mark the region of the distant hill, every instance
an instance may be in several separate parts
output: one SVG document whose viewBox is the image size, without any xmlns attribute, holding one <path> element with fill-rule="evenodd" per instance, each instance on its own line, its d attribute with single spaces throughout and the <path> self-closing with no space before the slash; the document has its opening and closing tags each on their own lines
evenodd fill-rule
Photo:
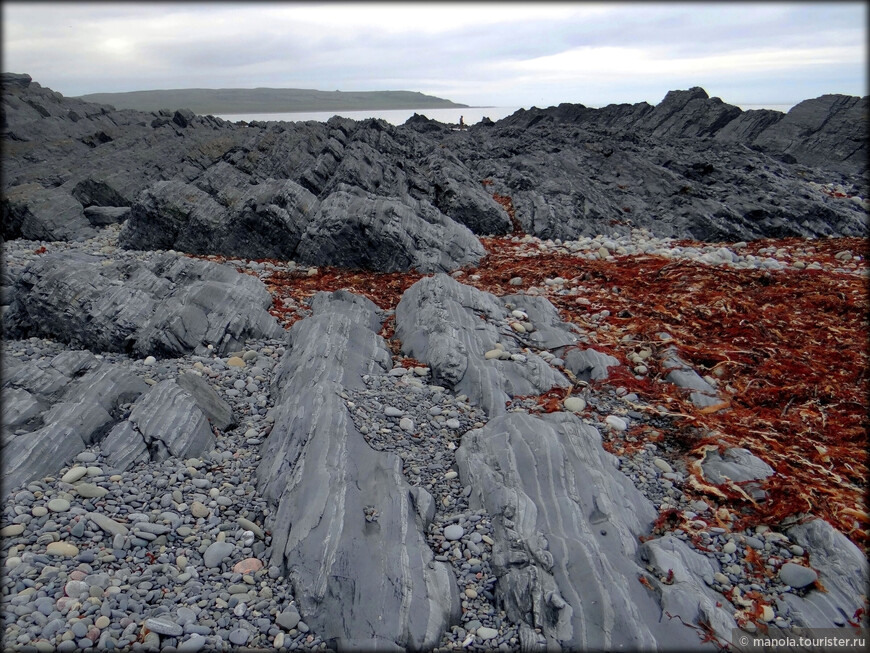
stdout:
<svg viewBox="0 0 870 653">
<path fill-rule="evenodd" d="M 79 96 L 81 100 L 111 105 L 118 109 L 133 109 L 145 111 L 172 110 L 187 108 L 200 115 L 214 114 L 371 110 L 441 108 L 463 108 L 469 106 L 433 96 L 411 91 L 325 91 L 306 89 L 255 88 L 251 89 L 189 89 L 149 90 L 115 93 L 96 93 Z"/>
</svg>

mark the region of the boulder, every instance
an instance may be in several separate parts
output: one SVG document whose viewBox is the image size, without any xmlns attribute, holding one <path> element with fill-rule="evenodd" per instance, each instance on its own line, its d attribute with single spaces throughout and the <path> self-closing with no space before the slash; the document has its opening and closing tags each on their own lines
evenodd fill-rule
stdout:
<svg viewBox="0 0 870 653">
<path fill-rule="evenodd" d="M 584 349 L 572 348 L 564 355 L 565 367 L 579 380 L 585 381 L 606 379 L 609 375 L 608 368 L 621 365 L 619 360 L 612 356 L 597 351 L 593 349 Z"/>
<path fill-rule="evenodd" d="M 696 407 L 702 408 L 723 402 L 717 390 L 697 373 L 690 365 L 680 358 L 675 347 L 668 347 L 662 356 L 661 366 L 663 371 L 668 371 L 665 380 L 690 391 L 689 398 Z"/>
<path fill-rule="evenodd" d="M 467 228 L 452 221 L 426 201 L 381 197 L 343 186 L 327 197 L 305 231 L 297 251 L 297 260 L 314 265 L 330 265 L 387 272 L 415 269 L 421 272 L 449 271 L 466 264 L 475 264 L 484 256 L 484 249 L 478 240 Z"/>
<path fill-rule="evenodd" d="M 705 478 L 709 481 L 716 484 L 725 483 L 727 478 L 733 482 L 740 483 L 751 481 L 762 480 L 774 474 L 774 470 L 766 463 L 746 449 L 732 447 L 725 450 L 724 455 L 715 450 L 707 451 L 702 467 Z"/>
<path fill-rule="evenodd" d="M 73 197 L 65 191 L 55 188 L 44 188 L 35 182 L 12 187 L 5 190 L 2 202 L 2 235 L 4 239 L 25 238 L 32 240 L 80 240 L 92 237 L 96 233 L 84 214 L 82 205 Z"/>
<path fill-rule="evenodd" d="M 190 394 L 197 406 L 214 426 L 219 429 L 225 431 L 235 427 L 237 423 L 232 411 L 232 407 L 225 401 L 203 377 L 191 372 L 184 372 L 177 377 L 176 381 L 179 386 Z"/>
<path fill-rule="evenodd" d="M 206 417 L 198 407 L 193 397 L 173 380 L 164 380 L 156 385 L 133 405 L 128 420 L 141 436 L 148 451 L 151 460 L 162 461 L 172 456 L 183 460 L 189 458 L 199 456 L 213 448 L 215 439 Z M 115 435 L 120 439 L 125 433 L 119 433 Z"/>
</svg>

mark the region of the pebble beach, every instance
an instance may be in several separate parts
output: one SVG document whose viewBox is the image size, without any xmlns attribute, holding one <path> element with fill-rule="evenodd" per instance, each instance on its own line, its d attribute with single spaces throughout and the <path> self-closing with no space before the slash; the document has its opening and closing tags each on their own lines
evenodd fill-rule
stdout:
<svg viewBox="0 0 870 653">
<path fill-rule="evenodd" d="M 153 385 L 188 371 L 203 377 L 233 409 L 238 425 L 217 433 L 215 448 L 199 458 L 140 463 L 118 473 L 94 446 L 50 476 L 10 489 L 2 510 L 2 593 L 5 649 L 23 651 L 130 650 L 155 651 L 327 649 L 296 608 L 292 586 L 271 559 L 270 509 L 255 488 L 255 470 L 260 461 L 259 447 L 274 423 L 270 385 L 274 367 L 286 350 L 283 340 L 248 341 L 239 352 L 156 360 L 106 352 L 92 356 L 118 365 Z M 425 537 L 437 560 L 451 564 L 462 606 L 461 621 L 444 634 L 438 650 L 515 650 L 518 645 L 518 626 L 496 605 L 491 565 L 492 527 L 486 510 L 469 508 L 470 487 L 462 487 L 453 457 L 464 433 L 484 426 L 488 416 L 466 398 L 434 383 L 426 366 L 408 364 L 396 355 L 389 374 L 364 376 L 365 390 L 350 390 L 341 396 L 354 423 L 373 449 L 399 454 L 408 484 L 425 488 L 435 499 L 434 518 Z M 793 625 L 782 594 L 805 592 L 817 579 L 808 562 L 813 554 L 768 525 L 742 530 L 708 526 L 711 506 L 684 493 L 688 474 L 683 459 L 665 443 L 648 442 L 616 457 L 617 468 L 662 512 L 679 511 L 679 524 L 669 535 L 690 542 L 723 569 L 700 580 L 739 606 L 764 605 L 761 621 L 781 627 Z M 559 251 L 601 260 L 616 256 L 656 255 L 710 265 L 778 271 L 826 269 L 813 256 L 811 240 L 804 249 L 731 245 L 679 245 L 638 230 L 630 236 L 589 238 L 563 242 L 518 235 L 512 242 L 532 256 Z M 663 411 L 618 384 L 586 386 L 562 406 L 599 429 L 605 442 L 619 443 L 635 423 L 666 432 L 671 423 Z M 4 267 L 15 273 L 43 251 L 78 250 L 106 257 L 149 256 L 117 247 L 118 225 L 82 242 L 11 241 L 4 243 Z M 2 356 L 45 366 L 68 348 L 49 339 L 4 340 Z M 836 274 L 867 275 L 866 265 L 859 253 L 842 250 L 826 267 Z M 296 268 L 295 264 L 236 260 L 227 263 L 267 282 L 273 273 Z M 523 357 L 528 352 L 507 339 L 492 356 Z M 533 399 L 516 398 L 507 410 L 533 412 L 540 409 Z M 567 280 L 553 277 L 539 292 L 563 288 Z M 536 352 L 559 370 L 565 362 L 547 352 Z M 771 573 L 761 573 L 746 561 L 761 559 Z M 380 517 L 373 507 L 365 518 L 374 523 Z"/>
</svg>

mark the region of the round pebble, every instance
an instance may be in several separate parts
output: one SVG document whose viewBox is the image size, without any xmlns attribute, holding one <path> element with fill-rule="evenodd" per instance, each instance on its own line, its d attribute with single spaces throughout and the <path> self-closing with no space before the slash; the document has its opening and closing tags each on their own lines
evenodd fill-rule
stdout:
<svg viewBox="0 0 870 653">
<path fill-rule="evenodd" d="M 587 403 L 582 397 L 576 396 L 569 396 L 563 401 L 563 405 L 565 410 L 573 412 L 582 412 L 586 407 Z"/>
<path fill-rule="evenodd" d="M 465 531 L 463 527 L 457 524 L 451 524 L 444 529 L 444 535 L 445 539 L 453 541 L 454 540 L 458 540 L 464 535 Z"/>
<path fill-rule="evenodd" d="M 70 508 L 70 502 L 65 499 L 61 498 L 56 498 L 49 501 L 47 505 L 48 509 L 52 512 L 59 513 L 68 511 Z"/>
</svg>

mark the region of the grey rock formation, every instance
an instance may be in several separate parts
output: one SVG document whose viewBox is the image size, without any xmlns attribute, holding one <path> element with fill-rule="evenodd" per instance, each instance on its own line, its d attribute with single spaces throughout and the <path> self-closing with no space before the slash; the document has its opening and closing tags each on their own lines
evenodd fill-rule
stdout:
<svg viewBox="0 0 870 653">
<path fill-rule="evenodd" d="M 54 188 L 44 188 L 35 182 L 12 187 L 5 190 L 2 202 L 2 234 L 4 238 L 16 238 L 21 237 L 33 240 L 76 240 L 92 237 L 95 233 L 89 221 L 84 214 L 82 205 L 69 194 Z"/>
<path fill-rule="evenodd" d="M 142 261 L 132 258 L 116 260 L 82 254 L 46 254 L 26 268 L 16 282 L 14 300 L 3 320 L 8 333 L 19 336 L 44 335 L 97 351 L 124 351 L 141 355 L 169 356 L 204 349 L 210 343 L 219 353 L 237 349 L 245 338 L 282 337 L 283 331 L 267 310 L 272 300 L 262 283 L 229 267 L 168 253 L 155 254 Z"/>
<path fill-rule="evenodd" d="M 175 249 L 196 254 L 213 253 L 252 258 L 272 258 L 291 259 L 294 255 L 302 233 L 319 207 L 319 202 L 311 193 L 292 181 L 270 181 L 234 191 L 230 186 L 220 198 L 227 203 L 225 207 L 210 195 L 196 187 L 179 181 L 158 182 L 141 193 L 132 207 L 130 217 L 118 238 L 122 246 L 132 249 Z"/>
<path fill-rule="evenodd" d="M 669 346 L 662 355 L 661 368 L 669 373 L 664 377 L 666 381 L 674 384 L 679 387 L 690 391 L 689 398 L 695 406 L 701 408 L 717 404 L 722 401 L 716 389 L 699 375 L 690 365 L 680 358 L 675 348 Z"/>
<path fill-rule="evenodd" d="M 708 624 L 716 636 L 723 641 L 731 641 L 732 630 L 738 626 L 733 616 L 736 607 L 721 594 L 710 587 L 714 582 L 714 574 L 720 571 L 720 565 L 670 533 L 661 537 L 644 542 L 640 547 L 640 558 L 654 569 L 654 573 L 646 577 L 654 589 L 654 595 L 663 615 L 678 615 L 687 624 Z M 674 572 L 669 582 L 669 572 Z"/>
<path fill-rule="evenodd" d="M 823 519 L 816 518 L 804 523 L 793 526 L 785 530 L 790 539 L 811 553 L 810 558 L 811 567 L 818 572 L 818 579 L 826 592 L 810 591 L 801 597 L 790 593 L 783 594 L 783 599 L 788 605 L 795 625 L 809 627 L 835 627 L 844 625 L 845 620 L 860 622 L 866 626 L 866 616 L 863 620 L 855 617 L 858 608 L 866 609 L 867 586 L 870 581 L 870 570 L 866 556 L 844 535 Z"/>
<path fill-rule="evenodd" d="M 221 430 L 227 430 L 237 425 L 231 407 L 224 399 L 220 397 L 211 385 L 201 376 L 192 372 L 183 372 L 176 380 L 177 384 L 192 396 L 197 406 L 205 415 L 214 426 Z"/>
<path fill-rule="evenodd" d="M 742 113 L 738 107 L 723 103 L 719 98 L 710 98 L 702 88 L 694 87 L 686 91 L 669 91 L 662 102 L 644 117 L 644 128 L 657 138 L 680 137 L 697 137 L 712 136 Z"/>
<path fill-rule="evenodd" d="M 795 161 L 812 166 L 825 166 L 831 161 L 839 162 L 841 168 L 867 169 L 867 127 L 868 97 L 862 98 L 829 94 L 801 102 L 792 108 L 782 119 L 752 138 L 751 144 L 778 155 L 789 154 Z"/>
<path fill-rule="evenodd" d="M 54 472 L 87 447 L 102 439 L 119 419 L 122 405 L 130 403 L 149 389 L 144 381 L 110 364 L 98 361 L 89 351 L 71 351 L 61 353 L 49 360 L 28 364 L 13 364 L 8 376 L 3 377 L 3 484 L 4 491 Z"/>
<path fill-rule="evenodd" d="M 150 455 L 143 436 L 129 420 L 125 420 L 116 424 L 101 442 L 100 447 L 111 469 L 116 472 L 124 471 L 137 462 L 145 462 L 150 460 Z"/>
<path fill-rule="evenodd" d="M 130 207 L 98 206 L 90 206 L 84 209 L 84 216 L 93 227 L 100 227 L 112 224 L 121 224 L 129 218 L 131 211 Z"/>
<path fill-rule="evenodd" d="M 401 460 L 397 455 L 372 451 L 352 422 L 340 394 L 345 388 L 362 387 L 362 374 L 385 373 L 390 367 L 390 354 L 375 330 L 381 326 L 377 310 L 371 302 L 343 293 L 316 296 L 314 316 L 298 322 L 290 329 L 290 347 L 280 362 L 273 381 L 273 392 L 277 397 L 274 426 L 263 446 L 263 461 L 257 471 L 259 489 L 275 507 L 272 523 L 272 563 L 281 566 L 292 581 L 300 614 L 330 646 L 342 650 L 415 650 L 436 647 L 442 632 L 458 618 L 459 602 L 457 585 L 448 564 L 435 561 L 423 535 L 428 523 L 425 511 L 418 508 L 424 488 L 411 488 L 403 478 Z M 371 505 L 380 514 L 376 521 L 366 521 L 364 510 Z"/>
<path fill-rule="evenodd" d="M 488 235 L 510 233 L 512 225 L 506 212 L 485 190 L 480 180 L 474 179 L 467 168 L 454 156 L 450 156 L 442 150 L 438 150 L 421 163 L 426 172 L 432 188 L 432 202 L 436 208 L 455 221 L 466 226 L 475 234 Z"/>
<path fill-rule="evenodd" d="M 98 179 L 87 178 L 77 182 L 69 193 L 86 208 L 113 208 L 128 207 L 129 203 L 128 199 L 122 196 L 106 182 Z"/>
<path fill-rule="evenodd" d="M 608 368 L 621 365 L 619 360 L 610 355 L 599 352 L 593 349 L 586 349 L 572 348 L 564 355 L 565 367 L 579 380 L 585 381 L 606 379 L 609 375 Z"/>
<path fill-rule="evenodd" d="M 452 221 L 424 201 L 383 197 L 357 191 L 350 187 L 342 186 L 323 201 L 317 214 L 309 224 L 298 248 L 297 257 L 301 262 L 317 265 L 327 264 L 350 268 L 363 268 L 386 272 L 414 269 L 424 272 L 448 271 L 465 264 L 475 264 L 484 256 L 484 249 L 478 240 L 467 228 Z"/>
<path fill-rule="evenodd" d="M 602 449 L 599 432 L 572 415 L 556 412 L 539 419 L 519 412 L 491 419 L 484 428 L 466 433 L 455 457 L 463 484 L 471 486 L 470 507 L 486 507 L 495 531 L 492 565 L 498 580 L 496 592 L 510 618 L 541 629 L 549 647 L 565 650 L 674 649 L 698 647 L 698 635 L 675 619 L 666 619 L 662 611 L 673 608 L 688 624 L 701 613 L 715 615 L 714 623 L 728 628 L 732 622 L 705 591 L 692 600 L 692 587 L 665 598 L 641 587 L 638 537 L 647 533 L 656 513 L 653 506 L 616 467 L 616 459 Z M 692 566 L 701 563 L 685 552 L 678 568 L 688 577 Z"/>
<path fill-rule="evenodd" d="M 172 456 L 184 460 L 191 457 L 197 457 L 214 447 L 214 435 L 205 416 L 189 393 L 178 386 L 175 381 L 166 380 L 157 384 L 134 404 L 128 419 L 144 442 L 151 460 L 162 461 Z M 115 435 L 120 440 L 121 436 L 132 433 L 119 431 Z"/>
<path fill-rule="evenodd" d="M 521 228 L 540 237 L 565 239 L 646 227 L 656 236 L 731 241 L 766 237 L 847 235 L 864 236 L 868 215 L 862 203 L 825 195 L 809 182 L 842 184 L 853 195 L 866 197 L 866 98 L 828 95 L 801 103 L 787 113 L 739 110 L 697 88 L 669 92 L 660 104 L 610 105 L 599 110 L 571 104 L 519 111 L 503 120 L 455 132 L 421 116 L 397 128 L 382 121 L 333 118 L 328 122 L 235 124 L 177 109 L 154 113 L 124 111 L 68 98 L 23 78 L 10 78 L 4 97 L 4 190 L 28 188 L 52 194 L 52 202 L 78 221 L 58 221 L 26 196 L 9 205 L 2 225 L 5 238 L 36 232 L 55 238 L 81 238 L 91 226 L 76 207 L 134 206 L 124 240 L 132 248 L 157 247 L 240 256 L 290 257 L 298 246 L 307 263 L 392 268 L 399 265 L 433 271 L 476 261 L 480 254 L 461 227 L 478 234 L 504 233 L 513 228 L 506 212 L 491 197 L 492 192 L 511 198 Z M 355 242 L 388 242 L 400 252 L 392 259 L 383 247 L 370 257 L 355 248 Z M 123 215 L 91 211 L 86 217 L 100 224 Z M 444 244 L 440 257 L 433 249 L 440 237 Z"/>
<path fill-rule="evenodd" d="M 406 354 L 429 365 L 434 379 L 439 383 L 469 397 L 472 404 L 480 405 L 491 417 L 505 412 L 505 403 L 513 396 L 539 394 L 555 387 L 566 387 L 571 384 L 563 375 L 534 353 L 527 353 L 524 361 L 485 358 L 485 354 L 502 341 L 524 344 L 523 336 L 511 328 L 505 301 L 493 295 L 462 284 L 443 273 L 419 280 L 405 292 L 396 309 L 396 333 Z M 574 337 L 566 327 L 562 334 L 567 339 Z M 537 315 L 529 314 L 533 325 Z M 552 314 L 544 313 L 544 321 Z"/>
</svg>

